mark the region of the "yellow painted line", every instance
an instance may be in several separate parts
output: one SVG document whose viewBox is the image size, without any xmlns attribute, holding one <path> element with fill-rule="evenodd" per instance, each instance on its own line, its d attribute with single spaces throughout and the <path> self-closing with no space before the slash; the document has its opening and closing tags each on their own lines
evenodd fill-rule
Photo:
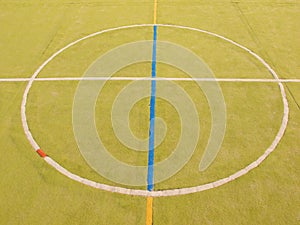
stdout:
<svg viewBox="0 0 300 225">
<path fill-rule="evenodd" d="M 154 22 L 152 23 L 157 24 L 157 0 L 154 0 Z"/>
<path fill-rule="evenodd" d="M 153 197 L 147 197 L 147 203 L 146 218 L 146 225 L 152 225 L 153 223 Z"/>
</svg>

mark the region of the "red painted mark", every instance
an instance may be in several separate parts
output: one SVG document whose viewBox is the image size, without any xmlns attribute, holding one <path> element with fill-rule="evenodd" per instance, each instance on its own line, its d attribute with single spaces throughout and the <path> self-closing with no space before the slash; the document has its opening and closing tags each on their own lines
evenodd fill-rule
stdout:
<svg viewBox="0 0 300 225">
<path fill-rule="evenodd" d="M 46 153 L 45 153 L 40 149 L 39 148 L 36 152 L 43 158 L 45 158 L 47 156 Z"/>
</svg>

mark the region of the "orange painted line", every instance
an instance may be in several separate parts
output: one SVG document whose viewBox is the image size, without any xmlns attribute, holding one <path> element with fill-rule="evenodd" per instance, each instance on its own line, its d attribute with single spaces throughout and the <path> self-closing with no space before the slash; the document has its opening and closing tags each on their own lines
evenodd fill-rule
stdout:
<svg viewBox="0 0 300 225">
<path fill-rule="evenodd" d="M 147 197 L 147 206 L 146 210 L 147 208 L 146 213 L 146 225 L 153 225 L 153 197 Z"/>
<path fill-rule="evenodd" d="M 40 157 L 44 158 L 48 155 L 45 153 L 40 149 L 39 148 L 36 152 L 40 155 Z"/>
</svg>

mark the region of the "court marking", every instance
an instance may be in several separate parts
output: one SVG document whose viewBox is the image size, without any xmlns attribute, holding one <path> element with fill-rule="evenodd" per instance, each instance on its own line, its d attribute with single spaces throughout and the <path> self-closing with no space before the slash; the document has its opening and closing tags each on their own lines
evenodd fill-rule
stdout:
<svg viewBox="0 0 300 225">
<path fill-rule="evenodd" d="M 264 65 L 277 82 L 279 86 L 284 110 L 280 128 L 272 143 L 259 158 L 244 168 L 225 178 L 197 186 L 177 189 L 171 189 L 159 191 L 153 191 L 124 188 L 116 186 L 113 186 L 95 182 L 79 176 L 70 172 L 56 162 L 48 156 L 42 158 L 47 162 L 47 163 L 66 176 L 73 180 L 95 188 L 121 194 L 152 197 L 163 197 L 190 194 L 215 188 L 230 182 L 246 174 L 250 171 L 259 166 L 276 148 L 284 134 L 288 123 L 289 111 L 289 107 L 288 102 L 283 84 L 279 81 L 279 77 L 267 62 L 251 50 L 243 46 L 232 40 L 217 34 L 207 31 L 195 28 L 184 26 L 164 24 L 157 24 L 157 26 L 175 28 L 195 31 L 208 34 L 226 41 L 246 51 Z M 21 115 L 23 128 L 28 140 L 36 152 L 40 150 L 39 146 L 31 134 L 27 121 L 26 112 L 26 108 L 27 98 L 31 87 L 36 78 L 46 65 L 61 53 L 71 47 L 82 41 L 100 34 L 106 33 L 106 32 L 139 27 L 152 27 L 156 24 L 140 24 L 138 25 L 131 25 L 104 30 L 88 35 L 73 42 L 67 45 L 55 53 L 49 58 L 34 72 L 27 85 L 24 92 L 21 107 Z"/>
<path fill-rule="evenodd" d="M 146 225 L 152 225 L 153 221 L 153 197 L 147 197 L 146 204 Z"/>
<path fill-rule="evenodd" d="M 154 0 L 154 6 L 153 15 L 154 13 L 153 18 L 153 24 L 157 24 L 157 12 L 158 4 L 157 0 Z"/>
<path fill-rule="evenodd" d="M 103 81 L 143 81 L 147 80 L 152 81 L 152 80 L 159 81 L 176 81 L 211 82 L 230 82 L 253 83 L 300 83 L 300 79 L 275 79 L 253 78 L 194 78 L 162 77 L 154 77 L 156 78 L 148 77 L 49 77 L 47 78 L 36 78 L 33 80 L 38 82 L 47 81 L 80 81 L 84 80 L 89 81 L 98 81 L 96 80 Z M 27 82 L 31 80 L 31 78 L 0 78 L 0 82 Z"/>
<path fill-rule="evenodd" d="M 151 78 L 153 78 L 151 81 L 151 89 L 150 104 L 149 133 L 149 145 L 148 160 L 148 164 L 147 185 L 147 190 L 149 191 L 153 191 L 154 187 L 154 168 L 155 140 L 155 117 L 156 95 L 156 73 L 157 65 L 156 61 L 157 53 L 156 55 L 157 47 L 157 27 L 155 24 L 153 27 L 153 38 L 152 57 L 152 61 Z"/>
<path fill-rule="evenodd" d="M 155 144 L 155 116 L 156 94 L 156 79 L 155 81 L 157 70 L 157 65 L 156 61 L 157 55 L 157 37 L 158 33 L 157 32 L 158 28 L 156 24 L 157 22 L 157 0 L 154 0 L 153 19 L 153 36 L 152 59 L 152 65 L 151 78 L 154 80 L 151 80 L 151 91 L 150 104 L 149 139 L 148 165 L 147 184 L 147 190 L 149 191 L 153 191 L 154 187 L 154 164 Z M 147 197 L 146 216 L 146 225 L 152 225 L 153 223 L 153 197 Z"/>
</svg>

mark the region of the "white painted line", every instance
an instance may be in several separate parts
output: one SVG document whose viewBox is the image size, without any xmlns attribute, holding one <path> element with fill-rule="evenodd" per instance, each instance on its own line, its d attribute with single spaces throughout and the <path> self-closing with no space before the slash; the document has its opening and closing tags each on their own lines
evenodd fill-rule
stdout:
<svg viewBox="0 0 300 225">
<path fill-rule="evenodd" d="M 30 80 L 30 78 L 0 78 L 0 82 L 25 82 Z"/>
<path fill-rule="evenodd" d="M 153 78 L 149 77 L 58 77 L 54 78 L 35 78 L 34 81 L 80 81 L 84 80 L 89 81 L 98 81 L 96 80 L 103 81 L 133 81 L 146 80 L 153 81 L 151 80 L 162 81 L 186 81 L 209 82 L 236 82 L 259 83 L 300 83 L 300 79 L 273 79 L 251 78 L 193 78 L 159 77 Z M 0 78 L 0 82 L 27 82 L 31 80 L 30 78 Z"/>
</svg>

